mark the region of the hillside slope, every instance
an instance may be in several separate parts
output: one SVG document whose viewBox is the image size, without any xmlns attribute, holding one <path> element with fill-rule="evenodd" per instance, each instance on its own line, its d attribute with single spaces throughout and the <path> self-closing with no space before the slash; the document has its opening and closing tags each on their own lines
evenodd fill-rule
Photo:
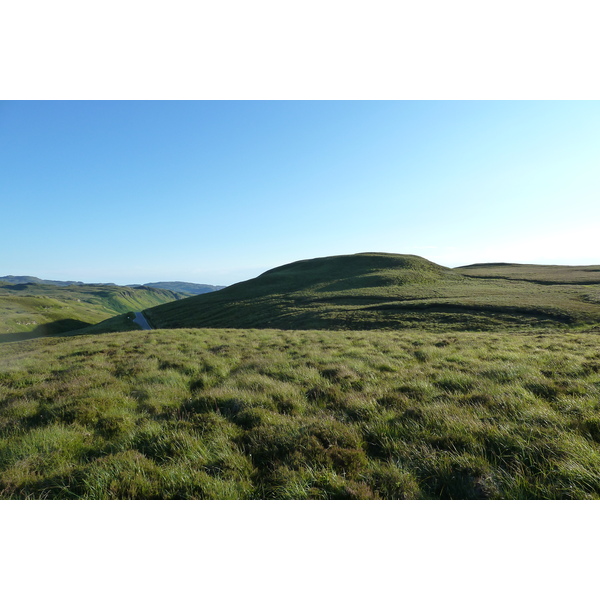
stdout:
<svg viewBox="0 0 600 600">
<path fill-rule="evenodd" d="M 480 329 L 549 325 L 554 326 L 593 324 L 600 322 L 600 284 L 552 286 L 524 280 L 511 280 L 497 276 L 474 277 L 464 274 L 468 269 L 449 269 L 417 256 L 379 253 L 356 254 L 303 260 L 270 270 L 256 278 L 204 296 L 192 297 L 144 311 L 153 326 L 159 328 L 208 327 L 274 328 L 287 329 L 391 329 L 411 327 L 434 327 Z"/>
</svg>

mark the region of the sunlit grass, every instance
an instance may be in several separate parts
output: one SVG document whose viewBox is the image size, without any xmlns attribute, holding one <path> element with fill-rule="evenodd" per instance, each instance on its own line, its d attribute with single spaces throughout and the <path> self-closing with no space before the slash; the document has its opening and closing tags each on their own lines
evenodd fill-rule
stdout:
<svg viewBox="0 0 600 600">
<path fill-rule="evenodd" d="M 454 333 L 245 330 L 220 329 L 137 332 L 3 344 L 0 348 L 0 495 L 4 498 L 355 498 L 360 499 L 493 498 L 600 498 L 600 354 L 598 333 Z"/>
</svg>

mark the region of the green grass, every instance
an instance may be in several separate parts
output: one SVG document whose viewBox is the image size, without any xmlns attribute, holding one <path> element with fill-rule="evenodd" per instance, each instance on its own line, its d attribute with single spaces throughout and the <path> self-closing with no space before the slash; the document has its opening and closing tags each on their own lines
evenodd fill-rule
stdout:
<svg viewBox="0 0 600 600">
<path fill-rule="evenodd" d="M 308 331 L 237 329 L 182 329 L 33 340 L 0 345 L 0 498 L 109 499 L 113 498 L 446 499 L 600 499 L 600 352 L 598 332 L 546 332 Z"/>
<path fill-rule="evenodd" d="M 49 287 L 53 293 L 45 297 L 40 286 L 0 286 L 0 341 L 35 335 L 55 335 L 48 338 L 0 344 L 0 498 L 122 499 L 600 499 L 600 286 L 597 267 L 554 267 L 496 264 L 447 269 L 416 256 L 371 253 L 302 261 L 274 269 L 257 278 L 213 293 L 166 303 L 158 291 L 99 286 Z M 142 333 L 133 322 L 133 312 L 164 302 L 144 312 L 156 330 Z"/>
<path fill-rule="evenodd" d="M 396 329 L 498 330 L 545 327 L 558 328 L 594 326 L 600 323 L 600 279 L 596 278 L 599 270 L 591 267 L 560 267 L 510 266 L 511 279 L 501 268 L 495 266 L 448 269 L 416 256 L 374 253 L 299 261 L 267 272 L 256 278 L 213 293 L 163 304 L 146 312 L 157 328 L 192 327 L 225 327 L 299 329 Z M 548 285 L 552 278 L 571 284 Z"/>
</svg>

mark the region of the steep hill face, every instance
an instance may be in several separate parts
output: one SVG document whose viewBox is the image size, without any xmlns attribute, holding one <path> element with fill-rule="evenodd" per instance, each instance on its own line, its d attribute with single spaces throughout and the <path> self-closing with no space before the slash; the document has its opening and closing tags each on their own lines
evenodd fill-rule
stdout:
<svg viewBox="0 0 600 600">
<path fill-rule="evenodd" d="M 410 327 L 440 327 L 462 329 L 482 329 L 547 325 L 560 326 L 600 322 L 600 286 L 549 286 L 527 281 L 516 281 L 494 276 L 478 278 L 436 264 L 418 256 L 377 253 L 365 253 L 303 260 L 270 270 L 256 278 L 204 296 L 190 298 L 156 307 L 145 312 L 153 326 L 158 328 L 209 327 L 301 329 L 394 329 Z"/>
</svg>

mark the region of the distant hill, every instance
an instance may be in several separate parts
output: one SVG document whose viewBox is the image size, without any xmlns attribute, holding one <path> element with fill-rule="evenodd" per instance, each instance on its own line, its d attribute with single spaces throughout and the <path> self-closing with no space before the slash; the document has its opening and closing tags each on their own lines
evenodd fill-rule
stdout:
<svg viewBox="0 0 600 600">
<path fill-rule="evenodd" d="M 380 253 L 363 253 L 303 260 L 270 270 L 256 278 L 233 285 L 208 295 L 197 296 L 166 304 L 145 311 L 150 323 L 157 328 L 208 327 L 303 329 L 394 329 L 410 327 L 469 329 L 486 329 L 498 327 L 562 326 L 600 322 L 600 288 L 588 282 L 572 286 L 540 284 L 535 279 L 537 273 L 529 273 L 520 280 L 509 280 L 493 271 L 504 266 L 492 265 L 477 270 L 473 268 L 449 269 L 417 256 Z M 505 265 L 515 270 L 519 266 Z"/>
<path fill-rule="evenodd" d="M 218 286 L 177 281 L 171 282 L 163 282 L 145 283 L 144 286 L 157 289 L 162 289 L 193 295 L 197 295 L 217 291 L 222 289 L 226 286 Z"/>
<path fill-rule="evenodd" d="M 69 281 L 49 280 L 31 276 L 17 276 L 9 275 L 0 277 L 0 283 L 6 283 L 14 285 L 33 284 L 61 286 L 62 287 L 77 285 L 97 285 L 136 288 L 144 287 L 167 290 L 187 295 L 197 295 L 220 290 L 227 286 L 219 286 L 178 281 L 164 282 L 158 282 L 141 284 L 130 284 L 126 286 L 118 286 L 114 283 L 86 284 L 80 281 Z"/>
<path fill-rule="evenodd" d="M 41 279 L 36 277 L 30 276 L 14 276 L 11 275 L 7 276 L 0 277 L 0 282 L 3 282 L 11 284 L 26 284 L 30 283 L 52 285 L 61 286 L 80 285 L 84 285 L 83 282 L 77 281 L 62 281 Z"/>
</svg>

